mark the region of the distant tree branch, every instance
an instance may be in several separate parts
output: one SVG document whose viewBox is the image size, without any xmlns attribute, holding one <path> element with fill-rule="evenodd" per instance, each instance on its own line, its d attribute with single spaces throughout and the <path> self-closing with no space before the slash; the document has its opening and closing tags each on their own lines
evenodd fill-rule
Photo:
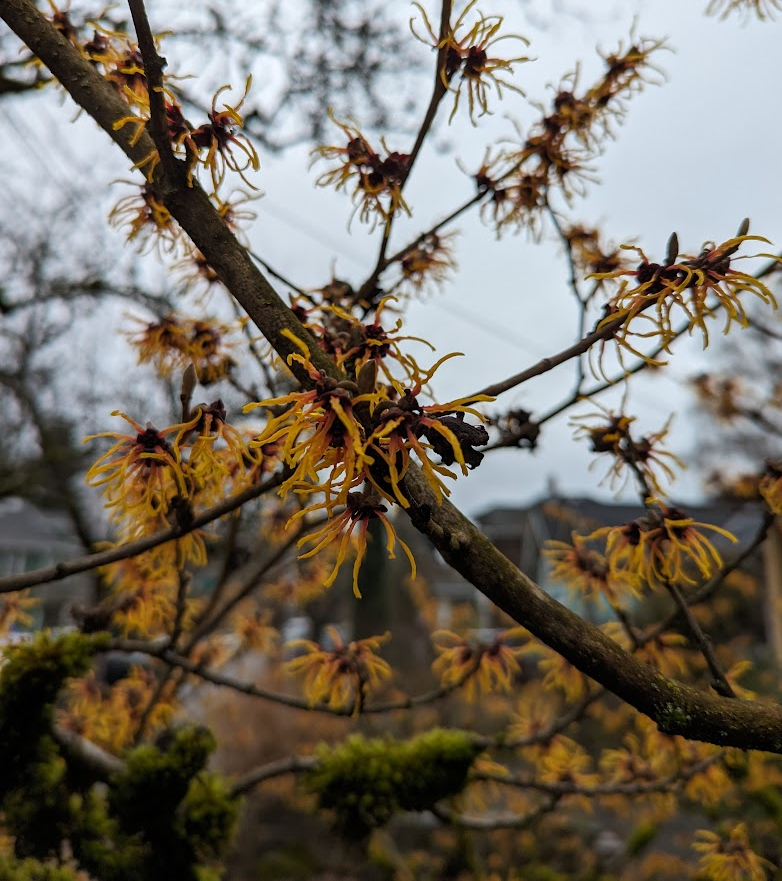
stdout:
<svg viewBox="0 0 782 881">
<path fill-rule="evenodd" d="M 276 474 L 265 481 L 231 497 L 220 504 L 196 516 L 187 528 L 176 527 L 103 551 L 87 555 L 73 560 L 60 562 L 48 567 L 8 576 L 0 578 L 0 594 L 18 591 L 37 585 L 61 580 L 75 574 L 87 571 L 138 555 L 167 542 L 178 539 L 240 507 L 250 501 L 279 486 L 283 478 L 283 474 Z"/>
</svg>

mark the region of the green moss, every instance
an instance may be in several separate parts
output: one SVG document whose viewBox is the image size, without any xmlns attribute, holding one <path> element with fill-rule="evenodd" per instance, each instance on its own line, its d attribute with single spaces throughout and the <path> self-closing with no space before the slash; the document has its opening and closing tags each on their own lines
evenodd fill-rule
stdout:
<svg viewBox="0 0 782 881">
<path fill-rule="evenodd" d="M 4 757 L 4 772 L 0 781 L 0 799 L 27 777 L 29 765 L 34 762 L 43 763 L 51 758 L 52 748 L 47 736 L 51 729 L 53 705 L 66 680 L 71 677 L 81 676 L 89 669 L 94 655 L 105 639 L 73 632 L 56 638 L 42 632 L 30 643 L 17 645 L 8 649 L 0 673 L 0 741 L 3 745 Z"/>
<path fill-rule="evenodd" d="M 25 783 L 7 791 L 2 801 L 2 807 L 5 823 L 15 836 L 17 853 L 21 856 L 46 856 L 55 854 L 60 850 L 61 842 L 70 828 L 71 812 L 69 808 L 69 791 L 65 781 L 66 773 L 66 762 L 56 753 L 53 743 L 41 744 L 41 759 L 29 762 L 25 769 Z"/>
<path fill-rule="evenodd" d="M 70 868 L 42 862 L 34 859 L 26 859 L 22 860 L 9 856 L 0 856 L 0 881 L 79 881 L 76 871 Z"/>
<path fill-rule="evenodd" d="M 200 860 L 209 861 L 217 859 L 224 855 L 232 839 L 238 817 L 239 801 L 231 795 L 226 782 L 218 775 L 206 772 L 198 775 L 191 783 L 182 805 L 178 822 L 178 831 L 189 843 Z"/>
<path fill-rule="evenodd" d="M 675 733 L 679 732 L 691 722 L 691 715 L 684 709 L 671 702 L 667 702 L 659 708 L 658 728 L 665 733 Z"/>
<path fill-rule="evenodd" d="M 238 804 L 221 778 L 204 770 L 210 754 L 215 749 L 215 739 L 207 728 L 192 726 L 170 730 L 157 744 L 138 747 L 127 756 L 125 770 L 112 779 L 109 800 L 110 811 L 125 834 L 138 836 L 145 846 L 145 856 L 139 878 L 145 881 L 166 881 L 170 878 L 187 881 L 219 876 L 215 867 L 201 864 L 216 861 L 227 849 L 236 823 Z"/>
<path fill-rule="evenodd" d="M 364 838 L 371 830 L 388 822 L 395 813 L 406 811 L 422 811 L 433 807 L 437 801 L 460 792 L 466 784 L 468 771 L 480 750 L 470 733 L 443 729 L 435 729 L 409 741 L 396 741 L 390 738 L 367 740 L 357 734 L 335 748 L 323 746 L 318 751 L 319 764 L 305 777 L 305 788 L 317 795 L 320 807 L 335 810 L 337 828 L 346 836 Z"/>
<path fill-rule="evenodd" d="M 659 824 L 648 820 L 644 820 L 637 824 L 628 837 L 626 846 L 629 856 L 637 856 L 644 851 L 656 836 L 659 830 Z"/>
<path fill-rule="evenodd" d="M 53 706 L 68 677 L 81 676 L 89 669 L 94 653 L 106 645 L 105 638 L 74 633 L 56 638 L 41 633 L 32 643 L 12 647 L 0 670 L 0 739 L 5 749 L 5 770 L 0 781 L 0 805 L 5 827 L 15 837 L 16 859 L 0 862 L 0 881 L 73 881 L 72 869 L 44 861 L 62 853 L 63 842 L 67 841 L 80 869 L 103 881 L 217 881 L 221 871 L 214 864 L 226 851 L 236 820 L 238 806 L 222 779 L 203 770 L 216 743 L 207 728 L 193 726 L 170 731 L 154 745 L 142 746 L 127 755 L 124 770 L 110 779 L 108 789 L 95 787 L 93 778 L 68 765 L 68 756 L 52 738 Z"/>
<path fill-rule="evenodd" d="M 181 727 L 168 732 L 158 745 L 142 745 L 127 755 L 125 770 L 112 779 L 111 806 L 123 825 L 130 830 L 152 830 L 160 824 L 169 827 L 174 813 L 186 795 L 192 778 L 204 768 L 215 745 L 214 737 L 208 729 L 200 726 Z"/>
</svg>

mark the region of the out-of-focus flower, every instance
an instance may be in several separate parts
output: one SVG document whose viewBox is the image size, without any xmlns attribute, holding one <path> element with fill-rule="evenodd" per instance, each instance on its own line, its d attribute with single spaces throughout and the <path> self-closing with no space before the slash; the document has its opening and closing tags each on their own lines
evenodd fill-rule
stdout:
<svg viewBox="0 0 782 881">
<path fill-rule="evenodd" d="M 708 830 L 697 830 L 693 848 L 702 854 L 699 861 L 701 867 L 711 881 L 766 881 L 769 872 L 776 868 L 773 863 L 758 854 L 751 848 L 745 823 L 738 823 L 721 835 Z"/>
<path fill-rule="evenodd" d="M 504 74 L 513 75 L 515 65 L 530 60 L 526 55 L 507 59 L 492 56 L 488 53 L 502 40 L 514 40 L 528 46 L 528 40 L 518 35 L 503 35 L 499 33 L 503 23 L 503 17 L 498 15 L 486 16 L 475 10 L 476 21 L 470 26 L 469 17 L 478 0 L 472 0 L 466 6 L 450 29 L 449 33 L 441 40 L 434 30 L 426 12 L 419 2 L 413 4 L 421 14 L 427 35 L 421 36 L 417 33 L 411 19 L 411 29 L 416 38 L 439 51 L 445 49 L 444 63 L 440 71 L 442 84 L 454 94 L 454 104 L 449 120 L 453 119 L 458 109 L 462 90 L 466 91 L 470 120 L 475 126 L 476 117 L 490 112 L 488 104 L 489 90 L 493 88 L 501 100 L 503 88 L 524 95 L 520 88 L 505 78 Z"/>
<path fill-rule="evenodd" d="M 580 93 L 577 86 L 578 70 L 564 78 L 548 111 L 540 106 L 541 118 L 527 132 L 518 131 L 518 144 L 486 153 L 482 166 L 473 176 L 478 194 L 485 197 L 481 212 L 484 219 L 490 219 L 499 237 L 508 227 L 524 228 L 539 236 L 551 189 L 558 189 L 567 199 L 584 190 L 586 183 L 594 180 L 590 163 L 599 150 L 601 134 L 610 134 L 610 120 L 622 116 L 624 98 L 639 90 L 656 70 L 649 59 L 662 47 L 662 43 L 643 39 L 634 41 L 629 47 L 603 57 L 608 69 L 592 87 Z M 576 263 L 581 253 L 592 272 L 608 273 L 618 271 L 624 264 L 616 249 L 604 254 L 597 247 L 594 235 L 589 242 L 574 235 L 570 241 Z M 580 251 L 575 247 L 580 241 L 583 246 Z"/>
<path fill-rule="evenodd" d="M 151 322 L 135 319 L 141 323 L 141 329 L 129 332 L 128 336 L 138 355 L 139 363 L 153 363 L 160 374 L 165 377 L 178 370 L 182 370 L 192 363 L 196 370 L 198 381 L 203 385 L 209 385 L 229 375 L 237 364 L 231 353 L 234 343 L 231 338 L 236 328 L 211 319 L 194 319 L 170 315 Z"/>
<path fill-rule="evenodd" d="M 379 155 L 370 145 L 367 139 L 355 125 L 340 122 L 329 112 L 330 118 L 343 132 L 347 139 L 346 146 L 318 146 L 313 152 L 315 159 L 336 160 L 340 163 L 317 179 L 317 186 L 334 186 L 338 191 L 352 186 L 352 197 L 362 222 L 370 222 L 373 226 L 377 219 L 387 220 L 399 211 L 410 214 L 410 210 L 403 196 L 402 189 L 408 173 L 409 155 L 395 151 L 390 151 L 385 142 L 381 141 L 386 156 Z"/>
<path fill-rule="evenodd" d="M 272 614 L 270 609 L 250 608 L 246 602 L 237 611 L 232 620 L 230 630 L 238 636 L 241 642 L 241 648 L 260 652 L 268 656 L 276 654 L 280 636 L 278 630 L 271 625 Z"/>
<path fill-rule="evenodd" d="M 33 620 L 29 613 L 29 609 L 36 607 L 40 603 L 39 599 L 30 597 L 28 591 L 20 591 L 12 594 L 5 594 L 0 601 L 0 637 L 6 635 L 15 625 L 30 626 Z"/>
<path fill-rule="evenodd" d="M 397 288 L 403 292 L 409 287 L 414 292 L 419 293 L 428 285 L 440 286 L 457 266 L 452 254 L 453 240 L 457 233 L 444 234 L 430 233 L 404 255 L 400 262 L 402 276 Z"/>
<path fill-rule="evenodd" d="M 153 672 L 136 666 L 123 678 L 109 687 L 98 680 L 93 671 L 79 679 L 73 680 L 63 706 L 58 709 L 57 720 L 59 725 L 84 737 L 98 746 L 116 755 L 131 746 L 141 721 L 159 683 Z M 156 701 L 146 720 L 146 732 L 154 735 L 169 723 L 174 712 L 175 683 L 172 679 L 156 696 Z"/>
<path fill-rule="evenodd" d="M 188 560 L 196 565 L 205 565 L 206 553 L 203 532 L 191 529 L 196 504 L 210 505 L 226 495 L 226 479 L 239 489 L 244 485 L 242 477 L 251 459 L 243 438 L 225 419 L 226 413 L 221 400 L 208 404 L 197 405 L 188 421 L 157 430 L 150 422 L 145 428 L 124 413 L 115 410 L 112 415 L 121 415 L 136 431 L 136 435 L 107 432 L 88 437 L 85 441 L 101 437 L 115 438 L 116 443 L 92 465 L 86 476 L 89 485 L 103 487 L 106 504 L 119 528 L 120 538 L 125 541 L 173 527 L 187 530 L 186 534 L 157 548 L 153 553 L 162 560 L 161 565 L 179 566 Z"/>
<path fill-rule="evenodd" d="M 185 424 L 179 443 L 188 445 L 188 466 L 193 502 L 209 508 L 224 498 L 228 489 L 233 486 L 234 490 L 241 489 L 250 484 L 253 476 L 263 469 L 261 450 L 252 450 L 248 447 L 246 438 L 234 427 L 227 422 L 227 411 L 221 398 L 209 404 L 202 403 L 193 408 L 190 421 Z"/>
<path fill-rule="evenodd" d="M 674 465 L 683 469 L 684 465 L 678 456 L 662 448 L 670 427 L 670 418 L 659 431 L 634 438 L 630 429 L 636 418 L 604 410 L 604 413 L 586 415 L 571 421 L 577 428 L 576 437 L 588 437 L 594 453 L 612 455 L 615 460 L 609 472 L 613 487 L 615 481 L 625 481 L 629 473 L 634 473 L 641 482 L 645 494 L 662 495 L 660 480 L 674 481 L 675 476 Z"/>
<path fill-rule="evenodd" d="M 522 646 L 512 644 L 514 640 L 528 636 L 524 628 L 515 628 L 498 634 L 490 643 L 474 642 L 453 632 L 445 630 L 436 631 L 432 637 L 438 656 L 432 664 L 432 670 L 440 679 L 441 685 L 447 689 L 464 683 L 465 700 L 472 702 L 478 693 L 487 694 L 497 691 L 510 692 L 522 669 L 518 659 L 522 652 Z"/>
<path fill-rule="evenodd" d="M 550 562 L 551 568 L 550 576 L 552 580 L 564 583 L 581 598 L 601 600 L 615 606 L 625 595 L 639 596 L 642 586 L 640 580 L 636 577 L 617 578 L 612 572 L 604 555 L 590 546 L 590 538 L 572 533 L 572 543 L 548 540 L 543 553 L 544 558 Z"/>
<path fill-rule="evenodd" d="M 709 15 L 718 15 L 723 19 L 727 18 L 731 13 L 735 12 L 748 18 L 754 15 L 761 20 L 774 19 L 774 13 L 782 9 L 782 3 L 778 0 L 711 0 L 705 12 Z"/>
<path fill-rule="evenodd" d="M 758 486 L 759 492 L 773 514 L 778 514 L 782 513 L 782 460 L 766 462 L 766 470 L 760 481 Z"/>
<path fill-rule="evenodd" d="M 733 422 L 747 410 L 740 399 L 747 393 L 743 387 L 741 380 L 734 376 L 719 377 L 703 373 L 691 380 L 691 385 L 697 395 L 699 401 L 708 411 L 711 416 L 721 422 L 729 424 Z"/>
<path fill-rule="evenodd" d="M 153 250 L 165 255 L 171 255 L 176 251 L 182 241 L 182 230 L 166 208 L 156 195 L 152 186 L 148 181 L 139 186 L 132 184 L 138 191 L 119 200 L 110 213 L 109 220 L 112 225 L 125 230 L 127 241 L 137 245 L 139 252 L 143 254 Z"/>
<path fill-rule="evenodd" d="M 578 224 L 567 227 L 563 232 L 571 250 L 574 263 L 580 272 L 586 275 L 604 273 L 610 273 L 622 268 L 624 259 L 622 251 L 616 247 L 607 247 L 602 244 L 599 230 Z"/>
<path fill-rule="evenodd" d="M 530 746 L 539 746 L 552 736 L 552 728 L 560 708 L 560 702 L 549 692 L 544 689 L 538 680 L 526 684 L 513 716 L 513 721 L 508 732 L 511 741 L 523 748 L 525 756 L 533 756 L 537 754 L 527 752 Z"/>
<path fill-rule="evenodd" d="M 355 641 L 345 644 L 335 628 L 328 628 L 333 646 L 327 649 L 310 640 L 294 640 L 286 643 L 286 649 L 303 650 L 303 654 L 286 663 L 288 673 L 304 676 L 304 692 L 311 705 L 325 703 L 334 710 L 352 708 L 355 713 L 359 713 L 368 695 L 393 676 L 389 664 L 377 654 L 381 646 L 391 638 L 389 633 Z"/>
<path fill-rule="evenodd" d="M 623 747 L 619 749 L 606 749 L 602 751 L 600 759 L 601 770 L 607 775 L 609 782 L 617 784 L 638 783 L 651 783 L 675 775 L 680 767 L 671 737 L 660 736 L 655 729 L 642 727 L 638 733 L 630 732 L 623 737 Z"/>
<path fill-rule="evenodd" d="M 558 653 L 537 641 L 530 641 L 524 649 L 524 654 L 532 658 L 537 664 L 539 669 L 543 674 L 542 685 L 546 690 L 559 690 L 569 702 L 575 702 L 583 698 L 587 694 L 590 680 Z"/>
<path fill-rule="evenodd" d="M 547 784 L 570 784 L 576 792 L 580 789 L 588 789 L 597 783 L 598 777 L 592 770 L 592 759 L 582 746 L 566 736 L 558 734 L 547 745 L 538 761 L 540 781 Z"/>
</svg>

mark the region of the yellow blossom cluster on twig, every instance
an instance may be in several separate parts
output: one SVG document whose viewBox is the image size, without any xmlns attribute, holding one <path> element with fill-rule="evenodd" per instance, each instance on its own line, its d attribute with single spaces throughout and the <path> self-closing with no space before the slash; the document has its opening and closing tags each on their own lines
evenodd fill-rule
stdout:
<svg viewBox="0 0 782 881">
<path fill-rule="evenodd" d="M 328 628 L 333 647 L 325 648 L 318 643 L 308 640 L 293 640 L 286 643 L 286 651 L 296 650 L 302 653 L 286 663 L 288 673 L 304 676 L 304 692 L 311 705 L 325 703 L 334 710 L 352 709 L 355 713 L 359 713 L 368 695 L 391 678 L 392 672 L 388 663 L 377 654 L 381 646 L 390 639 L 390 633 L 344 643 L 338 632 L 333 628 Z"/>
<path fill-rule="evenodd" d="M 194 319 L 171 314 L 150 322 L 134 319 L 141 324 L 140 329 L 131 331 L 127 334 L 138 355 L 139 363 L 152 363 L 161 376 L 168 377 L 174 372 L 183 370 L 192 362 L 199 383 L 206 386 L 230 375 L 236 366 L 236 361 L 231 352 L 236 345 L 236 339 L 231 337 L 237 329 L 237 325 L 227 325 L 213 319 Z"/>
<path fill-rule="evenodd" d="M 464 474 L 480 463 L 483 455 L 474 448 L 489 441 L 484 427 L 467 424 L 465 416 L 483 417 L 472 405 L 489 399 L 483 394 L 442 404 L 423 404 L 418 397 L 444 357 L 425 373 L 398 349 L 397 339 L 387 334 L 377 320 L 365 326 L 353 320 L 354 339 L 348 334 L 338 360 L 354 379 L 339 380 L 314 369 L 307 346 L 292 334 L 288 336 L 301 351 L 289 357 L 306 368 L 313 387 L 244 407 L 246 411 L 261 407 L 272 410 L 265 428 L 251 446 L 278 445 L 280 458 L 290 471 L 279 492 L 284 497 L 293 491 L 304 505 L 291 519 L 291 523 L 314 512 L 326 512 L 330 521 L 320 530 L 299 540 L 299 546 L 313 545 L 303 556 L 308 557 L 335 543 L 338 547 L 335 566 L 326 583 L 331 585 L 349 551 L 351 535 L 356 534 L 358 552 L 354 568 L 354 591 L 359 595 L 358 572 L 365 552 L 368 521 L 379 519 L 385 528 L 391 556 L 397 541 L 409 560 L 415 577 L 415 564 L 410 550 L 396 536 L 383 501 L 409 506 L 403 484 L 414 454 L 439 500 L 449 493 L 442 480 L 455 476 L 448 466 L 456 464 Z M 412 387 L 403 386 L 390 372 L 382 360 L 391 354 L 396 358 Z M 378 383 L 378 363 L 382 364 L 389 384 Z M 343 506 L 346 510 L 335 516 L 335 508 Z M 347 313 L 338 313 L 349 324 Z"/>
<path fill-rule="evenodd" d="M 519 658 L 523 652 L 523 646 L 514 645 L 514 640 L 527 636 L 525 628 L 515 628 L 499 633 L 489 644 L 475 641 L 448 630 L 438 630 L 431 636 L 438 655 L 431 667 L 444 688 L 464 687 L 464 699 L 471 703 L 479 693 L 488 694 L 495 691 L 510 692 L 521 671 Z"/>
<path fill-rule="evenodd" d="M 458 109 L 462 93 L 466 92 L 470 120 L 475 125 L 477 116 L 489 113 L 489 93 L 492 88 L 500 100 L 504 88 L 523 95 L 523 91 L 504 75 L 513 76 L 515 65 L 531 60 L 526 56 L 519 56 L 507 59 L 491 55 L 491 49 L 503 40 L 513 40 L 528 46 L 528 41 L 517 34 L 499 34 L 503 24 L 503 17 L 499 15 L 486 16 L 476 9 L 477 0 L 470 0 L 442 40 L 435 31 L 423 6 L 417 2 L 413 4 L 421 15 L 427 33 L 424 37 L 417 33 L 412 19 L 410 23 L 411 31 L 417 39 L 442 53 L 443 61 L 439 71 L 442 85 L 454 95 L 454 102 L 449 121 L 452 121 Z M 470 13 L 475 15 L 475 21 L 470 25 Z"/>
<path fill-rule="evenodd" d="M 748 292 L 776 310 L 777 304 L 774 295 L 764 282 L 752 275 L 734 268 L 735 254 L 746 241 L 769 242 L 764 237 L 748 235 L 749 221 L 744 219 L 736 236 L 719 244 L 707 243 L 697 256 L 679 255 L 678 237 L 674 233 L 669 240 L 666 257 L 663 263 L 651 262 L 639 247 L 626 245 L 621 246 L 640 255 L 641 261 L 635 269 L 620 268 L 610 272 L 596 273 L 592 277 L 598 280 L 621 278 L 618 290 L 606 304 L 603 318 L 597 323 L 596 331 L 605 330 L 606 340 L 614 340 L 621 360 L 623 349 L 643 360 L 652 361 L 639 347 L 643 340 L 651 340 L 667 350 L 670 343 L 677 335 L 676 319 L 683 318 L 690 333 L 699 332 L 705 348 L 709 341 L 708 321 L 720 315 L 724 316 L 723 332 L 727 333 L 735 322 L 742 326 L 749 325 L 749 318 L 741 297 Z M 779 261 L 776 255 L 765 253 L 757 255 Z"/>
</svg>

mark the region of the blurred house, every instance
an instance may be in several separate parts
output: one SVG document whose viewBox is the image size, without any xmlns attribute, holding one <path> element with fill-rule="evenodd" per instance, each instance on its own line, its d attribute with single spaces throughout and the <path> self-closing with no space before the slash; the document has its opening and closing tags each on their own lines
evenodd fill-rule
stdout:
<svg viewBox="0 0 782 881">
<path fill-rule="evenodd" d="M 27 501 L 17 498 L 0 499 L 0 577 L 20 573 L 47 566 L 82 555 L 84 550 L 72 528 L 67 514 L 56 511 L 43 511 Z M 60 626 L 71 624 L 70 607 L 75 602 L 90 601 L 92 593 L 92 583 L 88 574 L 74 576 L 32 589 L 29 595 L 40 600 L 30 611 L 34 628 L 45 626 Z"/>
<path fill-rule="evenodd" d="M 601 527 L 622 525 L 644 514 L 639 505 L 605 503 L 586 498 L 559 498 L 539 501 L 527 507 L 490 508 L 475 519 L 478 526 L 503 554 L 555 598 L 589 620 L 599 624 L 612 617 L 610 608 L 578 598 L 564 585 L 551 579 L 549 562 L 542 555 L 546 542 L 552 540 L 570 542 L 572 533 L 587 534 Z M 418 553 L 419 567 L 441 609 L 440 619 L 443 626 L 450 619 L 453 606 L 463 603 L 473 603 L 476 627 L 490 629 L 500 625 L 500 619 L 494 606 L 468 582 L 444 563 L 437 552 L 429 552 L 424 559 Z M 704 523 L 720 526 L 738 538 L 736 545 L 717 534 L 708 535 L 727 562 L 751 542 L 762 524 L 763 515 L 761 506 L 744 502 L 716 501 L 703 505 L 683 505 L 687 516 Z M 757 575 L 764 571 L 762 556 L 759 551 L 750 562 Z M 768 615 L 767 641 L 773 643 L 773 621 L 782 617 Z M 782 555 L 779 568 L 782 574 Z"/>
</svg>

